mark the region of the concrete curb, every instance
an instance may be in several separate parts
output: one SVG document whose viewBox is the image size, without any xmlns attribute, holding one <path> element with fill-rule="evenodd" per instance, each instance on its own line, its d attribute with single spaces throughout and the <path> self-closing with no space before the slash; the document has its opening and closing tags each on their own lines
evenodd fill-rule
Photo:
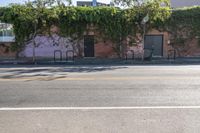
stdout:
<svg viewBox="0 0 200 133">
<path fill-rule="evenodd" d="M 194 59 L 180 58 L 182 59 L 173 60 L 161 59 L 157 59 L 149 61 L 133 60 L 125 60 L 119 59 L 109 60 L 93 59 L 89 60 L 85 59 L 81 60 L 75 60 L 74 62 L 60 61 L 55 62 L 53 61 L 48 61 L 44 60 L 36 61 L 35 63 L 30 61 L 25 61 L 19 60 L 21 61 L 14 60 L 10 61 L 8 60 L 0 61 L 0 65 L 191 65 L 196 65 L 200 64 L 200 58 Z"/>
</svg>

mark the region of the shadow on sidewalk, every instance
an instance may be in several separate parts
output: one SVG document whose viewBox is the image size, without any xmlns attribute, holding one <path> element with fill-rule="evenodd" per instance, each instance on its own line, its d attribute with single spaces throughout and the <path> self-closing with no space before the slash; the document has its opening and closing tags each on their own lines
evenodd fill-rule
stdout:
<svg viewBox="0 0 200 133">
<path fill-rule="evenodd" d="M 18 79 L 22 78 L 27 79 L 25 78 L 29 79 L 27 81 L 30 79 L 41 80 L 49 81 L 61 78 L 66 78 L 69 73 L 88 73 L 97 72 L 110 71 L 118 69 L 123 69 L 128 67 L 111 66 L 97 67 L 93 67 L 89 66 L 87 67 L 64 67 L 46 68 L 16 68 L 8 70 L 9 69 L 4 70 L 0 70 L 1 72 L 0 78 L 3 79 Z"/>
</svg>

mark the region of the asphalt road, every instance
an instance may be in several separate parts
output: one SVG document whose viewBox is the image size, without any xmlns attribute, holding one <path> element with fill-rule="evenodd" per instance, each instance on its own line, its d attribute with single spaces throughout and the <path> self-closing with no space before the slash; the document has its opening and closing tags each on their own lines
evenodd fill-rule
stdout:
<svg viewBox="0 0 200 133">
<path fill-rule="evenodd" d="M 27 132 L 31 133 L 37 132 L 41 133 L 50 132 L 74 132 L 72 133 L 81 132 L 85 133 L 87 132 L 118 133 L 131 132 L 144 133 L 148 132 L 157 133 L 163 132 L 170 133 L 197 133 L 200 129 L 200 118 L 198 118 L 200 114 L 200 66 L 197 65 L 193 66 L 190 65 L 186 66 L 100 66 L 52 67 L 0 67 L 0 130 L 2 133 Z"/>
<path fill-rule="evenodd" d="M 147 106 L 200 106 L 200 66 L 126 66 L 113 66 L 111 67 L 107 66 L 105 67 L 78 67 L 74 68 L 70 67 L 52 67 L 22 68 L 0 68 L 0 107 L 102 107 Z"/>
</svg>

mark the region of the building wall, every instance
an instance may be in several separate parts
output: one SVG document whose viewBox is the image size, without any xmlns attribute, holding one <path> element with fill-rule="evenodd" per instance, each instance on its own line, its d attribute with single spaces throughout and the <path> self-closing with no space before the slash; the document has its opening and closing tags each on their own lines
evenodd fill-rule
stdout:
<svg viewBox="0 0 200 133">
<path fill-rule="evenodd" d="M 83 40 L 79 42 L 79 44 L 75 42 L 71 43 L 70 38 L 65 38 L 57 36 L 59 35 L 54 34 L 52 37 L 46 36 L 37 36 L 35 39 L 36 44 L 37 46 L 35 49 L 35 56 L 38 58 L 54 58 L 54 51 L 58 50 L 62 52 L 62 57 L 65 58 L 66 58 L 66 52 L 70 50 L 75 50 L 74 55 L 84 57 L 84 42 Z M 110 41 L 97 41 L 96 43 L 95 41 L 94 47 L 95 57 L 98 58 L 116 58 L 118 57 L 117 54 L 114 49 L 113 50 L 114 44 Z M 151 31 L 146 34 L 149 35 L 163 35 L 164 40 L 163 41 L 163 56 L 166 57 L 167 57 L 167 52 L 169 48 L 168 43 L 169 37 L 168 39 L 168 34 L 165 32 L 161 32 L 154 30 Z M 135 57 L 137 58 L 141 57 L 142 51 L 143 50 L 142 43 L 142 39 L 140 36 L 140 42 L 133 46 L 127 46 L 127 49 L 124 49 L 125 51 L 130 52 L 130 50 L 134 51 Z M 22 57 L 32 57 L 33 55 L 33 41 L 26 45 L 26 46 L 19 56 Z M 94 35 L 94 33 L 90 32 L 89 35 Z M 129 54 L 131 53 L 127 53 L 125 54 Z M 70 56 L 72 55 L 67 55 Z"/>
<path fill-rule="evenodd" d="M 80 41 L 79 45 L 73 43 L 69 41 L 71 39 L 67 38 L 62 38 L 56 35 L 54 35 L 54 39 L 51 38 L 47 36 L 40 36 L 36 37 L 36 44 L 38 45 L 35 49 L 36 57 L 41 58 L 54 58 L 54 51 L 59 49 L 62 53 L 62 57 L 66 59 L 66 51 L 74 49 L 75 53 L 74 52 L 75 56 L 79 56 L 84 57 L 84 40 Z M 177 45 L 173 46 L 169 44 L 170 36 L 167 32 L 160 32 L 156 30 L 153 30 L 149 32 L 148 31 L 147 35 L 163 35 L 163 57 L 166 58 L 168 57 L 168 50 L 174 49 L 175 48 L 177 52 L 177 56 L 180 57 L 200 57 L 200 47 L 197 39 L 188 40 L 188 41 L 184 43 L 187 44 L 183 46 L 181 45 Z M 95 57 L 98 58 L 116 58 L 118 57 L 116 52 L 114 51 L 113 46 L 114 46 L 112 42 L 106 41 L 107 42 L 102 41 L 99 41 L 94 44 Z M 141 41 L 140 42 L 133 46 L 127 46 L 127 49 L 125 49 L 126 54 L 131 58 L 131 51 L 134 51 L 135 57 L 136 58 L 140 58 L 143 53 L 143 45 Z M 20 53 L 20 57 L 32 57 L 33 55 L 33 44 L 32 42 L 27 45 L 26 46 L 24 50 Z M 0 53 L 1 57 L 14 57 L 15 53 L 10 52 L 6 52 L 7 47 L 0 45 Z M 73 56 L 69 54 L 68 56 Z"/>
<path fill-rule="evenodd" d="M 99 42 L 95 44 L 95 57 L 100 58 L 117 58 L 117 55 L 113 48 L 113 46 L 112 42 L 107 42 L 105 43 L 103 42 Z"/>
<path fill-rule="evenodd" d="M 35 56 L 38 58 L 54 58 L 54 51 L 58 50 L 62 52 L 62 57 L 65 58 L 66 58 L 66 52 L 71 50 L 75 50 L 74 55 L 77 56 L 82 55 L 80 56 L 84 57 L 84 41 L 80 41 L 80 44 L 78 45 L 75 43 L 70 42 L 70 39 L 68 38 L 63 38 L 56 35 L 53 36 L 54 39 L 51 38 L 47 36 L 37 36 L 35 39 L 36 44 L 39 46 L 35 47 Z M 115 58 L 116 56 L 116 54 L 114 50 L 113 51 L 112 43 L 96 42 L 98 43 L 94 44 L 95 57 L 100 58 Z M 33 55 L 33 42 L 29 42 L 31 43 L 27 44 L 23 51 L 18 55 L 21 57 L 32 57 Z M 73 55 L 69 53 L 68 57 Z M 57 57 L 59 56 L 57 52 Z M 81 52 L 80 54 L 78 53 Z"/>
<path fill-rule="evenodd" d="M 70 38 L 66 38 L 60 37 L 55 34 L 56 35 L 50 36 L 38 36 L 34 39 L 36 44 L 35 51 L 35 56 L 39 58 L 53 58 L 54 56 L 54 51 L 59 50 L 62 52 L 62 55 L 64 59 L 66 56 L 66 52 L 69 50 L 73 50 L 72 44 L 69 39 Z M 33 55 L 33 41 L 32 41 L 28 43 L 24 49 L 19 55 L 21 57 L 32 57 Z"/>
<path fill-rule="evenodd" d="M 93 2 L 91 1 L 77 1 L 77 6 L 93 6 Z M 98 2 L 97 1 L 96 6 L 108 6 L 109 4 Z"/>
<path fill-rule="evenodd" d="M 141 35 L 138 35 L 137 40 L 138 40 L 136 44 L 132 46 L 128 46 L 127 49 L 127 53 L 126 53 L 129 58 L 133 57 L 132 56 L 131 54 L 134 52 L 135 59 L 136 58 L 142 58 L 143 52 L 144 54 L 143 47 L 143 39 Z M 171 48 L 168 44 L 169 38 L 169 34 L 166 32 L 161 32 L 156 30 L 152 30 L 147 33 L 145 34 L 148 35 L 163 35 L 163 57 L 166 58 L 168 57 L 168 50 L 172 49 Z"/>
<path fill-rule="evenodd" d="M 194 39 L 190 39 L 184 42 L 184 44 L 177 44 L 174 46 L 172 46 L 176 49 L 177 53 L 177 56 L 180 57 L 200 57 L 200 46 L 199 42 L 197 38 L 192 38 Z"/>
<path fill-rule="evenodd" d="M 198 5 L 200 5 L 200 0 L 171 0 L 171 7 L 174 8 L 188 7 Z"/>
<path fill-rule="evenodd" d="M 77 6 L 92 6 L 92 2 L 88 1 L 77 1 Z"/>
</svg>

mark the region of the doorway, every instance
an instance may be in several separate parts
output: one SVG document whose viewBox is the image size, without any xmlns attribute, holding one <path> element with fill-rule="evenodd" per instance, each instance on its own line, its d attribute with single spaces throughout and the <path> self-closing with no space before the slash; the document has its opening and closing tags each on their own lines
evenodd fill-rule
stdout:
<svg viewBox="0 0 200 133">
<path fill-rule="evenodd" d="M 144 49 L 147 49 L 152 50 L 152 55 L 155 57 L 162 57 L 163 55 L 163 35 L 145 35 L 144 42 Z"/>
<path fill-rule="evenodd" d="M 88 36 L 84 36 L 84 56 L 87 57 L 94 57 L 94 36 L 92 35 L 86 35 Z"/>
</svg>

